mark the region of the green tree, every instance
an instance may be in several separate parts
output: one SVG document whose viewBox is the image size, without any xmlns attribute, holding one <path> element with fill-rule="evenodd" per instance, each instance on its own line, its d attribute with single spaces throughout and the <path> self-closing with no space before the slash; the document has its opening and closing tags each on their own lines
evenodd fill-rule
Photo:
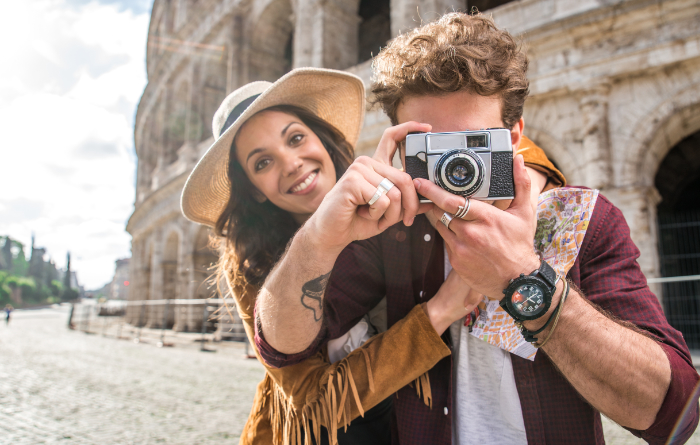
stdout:
<svg viewBox="0 0 700 445">
<path fill-rule="evenodd" d="M 25 255 L 23 243 L 12 239 L 8 237 L 6 238 L 11 241 L 12 265 L 12 271 L 14 275 L 25 277 L 23 276 L 27 276 L 29 265 Z"/>
<path fill-rule="evenodd" d="M 12 271 L 13 260 L 12 249 L 12 241 L 9 236 L 4 237 L 0 237 L 0 240 L 4 239 L 3 247 L 0 251 L 0 269 Z"/>
</svg>

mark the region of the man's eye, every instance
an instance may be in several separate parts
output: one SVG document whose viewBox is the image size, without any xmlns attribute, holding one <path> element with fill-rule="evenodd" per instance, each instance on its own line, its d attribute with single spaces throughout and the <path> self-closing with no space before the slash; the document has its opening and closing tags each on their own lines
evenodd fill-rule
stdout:
<svg viewBox="0 0 700 445">
<path fill-rule="evenodd" d="M 255 170 L 256 172 L 259 171 L 267 166 L 270 162 L 270 160 L 268 159 L 264 159 L 259 161 L 255 164 Z"/>
</svg>

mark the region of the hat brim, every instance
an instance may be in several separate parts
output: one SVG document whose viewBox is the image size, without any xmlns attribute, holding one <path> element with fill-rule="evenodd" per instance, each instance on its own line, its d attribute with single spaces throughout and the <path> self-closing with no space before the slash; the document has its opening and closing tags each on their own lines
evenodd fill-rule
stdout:
<svg viewBox="0 0 700 445">
<path fill-rule="evenodd" d="M 294 105 L 310 111 L 339 130 L 353 147 L 356 145 L 363 122 L 365 110 L 365 92 L 363 82 L 359 77 L 346 72 L 316 68 L 300 68 L 292 71 L 282 77 L 265 90 L 212 145 L 193 169 L 184 187 L 181 199 L 181 206 L 184 216 L 192 221 L 213 227 L 228 203 L 230 192 L 230 182 L 228 178 L 228 169 L 231 144 L 239 128 L 253 115 L 267 108 L 278 105 Z"/>
</svg>

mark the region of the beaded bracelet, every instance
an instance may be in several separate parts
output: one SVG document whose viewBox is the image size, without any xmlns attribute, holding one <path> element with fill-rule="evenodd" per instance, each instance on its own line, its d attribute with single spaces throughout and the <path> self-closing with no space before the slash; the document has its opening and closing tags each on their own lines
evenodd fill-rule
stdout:
<svg viewBox="0 0 700 445">
<path fill-rule="evenodd" d="M 559 318 L 563 309 L 564 304 L 568 296 L 570 288 L 568 281 L 569 280 L 565 280 L 564 283 L 565 286 L 561 300 L 558 306 L 557 312 L 555 316 L 554 322 L 550 331 L 546 338 L 542 342 L 538 344 L 533 342 L 533 346 L 538 349 L 544 346 L 551 337 L 557 326 Z"/>
</svg>

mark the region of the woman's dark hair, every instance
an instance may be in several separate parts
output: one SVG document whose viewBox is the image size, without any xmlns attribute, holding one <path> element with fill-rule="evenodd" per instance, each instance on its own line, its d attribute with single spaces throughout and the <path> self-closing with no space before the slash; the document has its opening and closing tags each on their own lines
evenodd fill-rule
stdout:
<svg viewBox="0 0 700 445">
<path fill-rule="evenodd" d="M 218 266 L 218 276 L 231 276 L 235 285 L 262 285 L 267 276 L 284 251 L 287 244 L 299 227 L 297 223 L 288 212 L 279 208 L 267 200 L 261 203 L 254 199 L 255 188 L 237 160 L 235 138 L 230 151 L 228 170 L 228 176 L 230 183 L 230 195 L 225 209 L 216 222 L 214 233 L 218 239 L 221 256 Z M 337 180 L 343 175 L 353 160 L 353 148 L 340 131 L 314 114 L 302 108 L 290 105 L 279 105 L 268 108 L 262 111 L 278 111 L 296 116 L 318 137 L 330 155 L 334 165 Z"/>
</svg>

